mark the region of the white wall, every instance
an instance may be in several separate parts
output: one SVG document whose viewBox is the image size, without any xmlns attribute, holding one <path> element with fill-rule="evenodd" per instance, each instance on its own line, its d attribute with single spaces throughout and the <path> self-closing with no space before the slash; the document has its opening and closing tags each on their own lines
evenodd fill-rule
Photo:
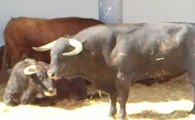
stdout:
<svg viewBox="0 0 195 120">
<path fill-rule="evenodd" d="M 195 7 L 195 0 L 123 0 L 123 8 L 124 12 L 123 17 L 124 22 L 160 22 L 164 21 L 177 22 L 195 22 L 195 13 L 194 15 Z"/>
<path fill-rule="evenodd" d="M 18 17 L 22 16 L 33 17 L 50 18 L 57 17 L 65 17 L 76 16 L 94 18 L 98 19 L 98 0 L 0 0 L 0 45 L 4 44 L 3 43 L 3 31 L 6 24 L 8 20 L 12 17 Z M 177 22 L 195 22 L 195 13 L 194 15 L 195 7 L 195 0 L 123 0 L 123 20 L 125 23 L 129 22 L 133 23 L 138 22 L 160 22 L 164 21 Z"/>
<path fill-rule="evenodd" d="M 83 17 L 94 18 L 98 19 L 98 0 L 0 0 L 0 47 L 3 43 L 3 32 L 6 24 L 11 17 L 18 17 L 22 16 L 31 17 L 52 18 L 57 17 L 69 17 L 76 16 Z"/>
</svg>

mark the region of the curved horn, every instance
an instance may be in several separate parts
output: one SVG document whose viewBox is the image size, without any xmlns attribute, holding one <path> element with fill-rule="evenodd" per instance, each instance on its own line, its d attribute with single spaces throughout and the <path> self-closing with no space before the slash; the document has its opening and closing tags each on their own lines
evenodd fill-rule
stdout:
<svg viewBox="0 0 195 120">
<path fill-rule="evenodd" d="M 51 49 L 55 44 L 57 40 L 55 40 L 45 45 L 38 47 L 32 47 L 33 50 L 38 51 L 47 51 Z"/>
<path fill-rule="evenodd" d="M 31 66 L 27 66 L 24 70 L 24 74 L 26 75 L 30 75 L 34 74 L 38 72 L 36 65 L 29 65 Z"/>
<path fill-rule="evenodd" d="M 83 47 L 82 42 L 78 41 L 80 40 L 73 39 L 69 39 L 69 44 L 74 47 L 76 48 L 72 51 L 61 54 L 65 56 L 70 56 L 78 54 L 83 50 Z"/>
</svg>

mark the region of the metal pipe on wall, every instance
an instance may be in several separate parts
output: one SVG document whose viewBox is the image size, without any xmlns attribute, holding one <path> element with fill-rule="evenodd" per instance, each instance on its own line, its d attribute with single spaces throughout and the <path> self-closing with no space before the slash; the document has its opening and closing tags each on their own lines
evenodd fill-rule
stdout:
<svg viewBox="0 0 195 120">
<path fill-rule="evenodd" d="M 122 3 L 123 5 L 123 0 L 100 0 L 98 1 L 99 15 L 99 20 L 100 20 L 108 24 L 118 23 L 122 23 L 123 19 L 123 10 L 122 10 L 123 8 Z"/>
</svg>

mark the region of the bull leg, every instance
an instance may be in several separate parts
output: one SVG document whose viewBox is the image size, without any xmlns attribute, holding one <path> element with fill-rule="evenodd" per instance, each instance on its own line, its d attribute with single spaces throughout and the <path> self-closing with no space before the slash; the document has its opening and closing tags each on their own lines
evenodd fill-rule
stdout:
<svg viewBox="0 0 195 120">
<path fill-rule="evenodd" d="M 193 103 L 194 103 L 193 107 L 191 111 L 192 114 L 195 114 L 195 63 L 192 61 L 195 61 L 191 56 L 187 59 L 189 60 L 188 63 L 188 71 L 187 69 L 188 76 L 193 88 Z"/>
<path fill-rule="evenodd" d="M 74 90 L 78 96 L 78 99 L 85 99 L 87 96 L 87 89 L 86 85 L 85 80 L 80 78 L 81 79 L 73 79 L 71 82 L 71 87 L 76 90 Z"/>
<path fill-rule="evenodd" d="M 193 107 L 191 111 L 192 114 L 195 114 L 195 83 L 192 83 L 193 89 L 193 103 L 194 103 Z"/>
<path fill-rule="evenodd" d="M 19 99 L 16 97 L 11 96 L 13 95 L 4 95 L 3 100 L 4 98 L 4 103 L 9 106 L 15 106 L 19 104 Z"/>
<path fill-rule="evenodd" d="M 126 103 L 128 98 L 129 92 L 130 81 L 129 81 L 127 76 L 126 78 L 124 74 L 119 72 L 117 76 L 119 80 L 117 80 L 116 87 L 117 85 L 118 96 L 118 100 L 120 105 L 120 109 L 119 113 L 118 118 L 121 119 L 125 118 L 126 114 Z"/>
<path fill-rule="evenodd" d="M 110 93 L 110 95 L 111 103 L 109 116 L 114 116 L 115 115 L 117 111 L 116 106 L 117 97 L 117 93 L 116 92 L 114 93 Z"/>
<path fill-rule="evenodd" d="M 185 58 L 187 67 L 187 70 L 188 76 L 193 88 L 193 104 L 194 104 L 192 109 L 191 112 L 193 114 L 195 114 L 195 55 L 194 57 L 195 51 L 194 40 L 195 36 L 193 36 L 192 40 L 190 40 L 186 41 L 186 48 L 187 52 L 184 54 L 188 57 Z"/>
<path fill-rule="evenodd" d="M 195 79 L 192 78 L 195 78 L 195 74 L 192 73 L 194 72 L 188 72 L 188 75 L 189 79 L 191 82 L 193 89 L 193 104 L 194 104 L 192 109 L 191 112 L 193 114 L 195 114 L 195 80 L 194 82 Z"/>
<path fill-rule="evenodd" d="M 194 77 L 195 79 L 195 74 L 193 74 L 193 67 L 188 67 L 191 69 L 188 69 L 188 76 L 193 88 L 193 103 L 195 103 L 195 81 Z M 194 104 L 192 109 L 191 112 L 193 114 L 195 114 L 195 104 Z"/>
<path fill-rule="evenodd" d="M 28 104 L 33 103 L 36 97 L 36 93 L 34 91 L 27 89 L 23 95 L 20 101 L 21 101 L 21 104 Z"/>
</svg>

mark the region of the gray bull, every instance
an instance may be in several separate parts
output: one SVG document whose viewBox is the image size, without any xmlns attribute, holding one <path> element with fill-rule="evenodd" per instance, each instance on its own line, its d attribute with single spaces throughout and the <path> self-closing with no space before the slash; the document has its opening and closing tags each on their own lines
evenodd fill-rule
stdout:
<svg viewBox="0 0 195 120">
<path fill-rule="evenodd" d="M 98 88 L 109 93 L 111 101 L 110 115 L 114 115 L 117 111 L 116 106 L 117 97 L 120 105 L 120 109 L 118 117 L 123 119 L 126 115 L 126 102 L 128 98 L 130 84 L 140 80 L 153 78 L 162 79 L 169 79 L 180 75 L 187 72 L 194 88 L 195 85 L 195 42 L 194 44 L 195 36 L 195 27 L 193 24 L 181 23 L 159 23 L 157 24 L 136 24 L 135 26 L 129 25 L 103 25 L 91 27 L 80 32 L 71 38 L 60 38 L 54 46 L 50 45 L 51 51 L 51 67 L 47 74 L 52 78 L 55 78 L 61 75 L 72 78 L 78 76 L 83 77 L 90 81 Z M 191 113 L 195 113 L 195 108 L 194 106 Z M 36 48 L 36 50 L 43 49 L 44 47 Z M 71 51 L 70 50 L 74 47 L 76 48 Z"/>
<path fill-rule="evenodd" d="M 8 81 L 3 98 L 5 103 L 12 106 L 20 104 L 28 104 L 34 102 L 34 101 L 38 94 L 42 94 L 46 96 L 52 96 L 56 95 L 56 89 L 52 80 L 48 78 L 47 73 L 49 66 L 47 63 L 35 61 L 34 59 L 25 59 L 25 60 L 18 62 L 14 67 L 11 73 L 11 75 Z"/>
</svg>

